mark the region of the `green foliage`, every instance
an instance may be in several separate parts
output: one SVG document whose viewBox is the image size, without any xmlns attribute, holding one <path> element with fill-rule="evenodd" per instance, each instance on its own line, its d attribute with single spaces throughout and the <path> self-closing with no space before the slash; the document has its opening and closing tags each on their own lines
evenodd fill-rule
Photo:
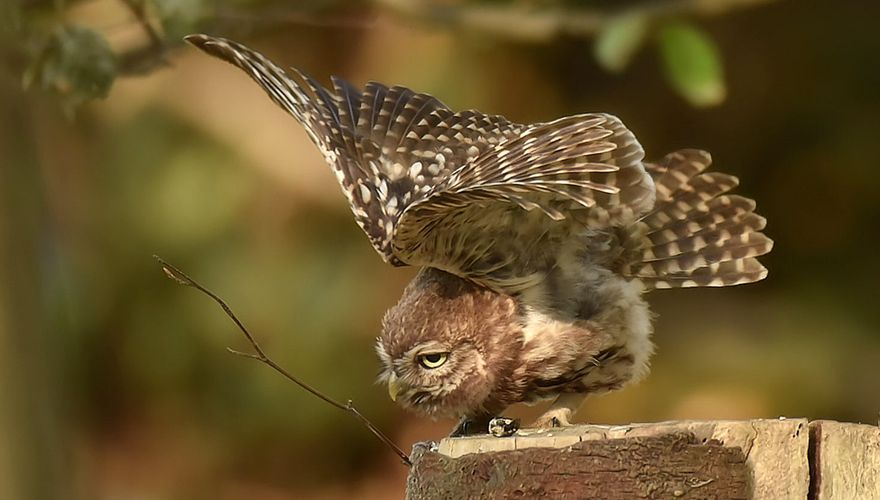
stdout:
<svg viewBox="0 0 880 500">
<path fill-rule="evenodd" d="M 594 45 L 594 55 L 599 64 L 605 69 L 614 73 L 619 73 L 626 67 L 634 55 L 642 45 L 648 30 L 648 21 L 647 17 L 639 13 L 619 15 L 608 23 L 599 33 Z"/>
<path fill-rule="evenodd" d="M 152 0 L 148 2 L 148 8 L 151 4 L 159 20 L 165 36 L 166 40 L 180 40 L 186 35 L 194 32 L 199 20 L 203 17 L 208 7 L 203 0 Z"/>
<path fill-rule="evenodd" d="M 0 2 L 0 33 L 7 33 L 24 57 L 23 81 L 26 87 L 36 87 L 58 95 L 68 112 L 88 101 L 105 96 L 116 78 L 154 71 L 165 63 L 167 51 L 180 44 L 183 36 L 198 31 L 219 32 L 231 37 L 259 22 L 263 28 L 279 23 L 296 22 L 320 17 L 322 12 L 350 9 L 358 3 L 339 0 L 325 0 L 292 4 L 281 0 L 121 0 L 128 10 L 125 22 L 140 24 L 142 43 L 124 52 L 114 53 L 107 40 L 111 33 L 78 25 L 75 18 L 68 15 L 72 3 L 47 1 L 23 6 L 15 2 Z M 670 85 L 692 105 L 702 107 L 716 105 L 723 101 L 726 93 L 719 51 L 709 37 L 695 26 L 679 21 L 667 21 L 666 16 L 636 3 L 609 15 L 597 10 L 600 22 L 575 32 L 577 36 L 595 36 L 592 53 L 599 65 L 610 73 L 622 73 L 649 37 L 655 34 L 664 73 Z M 549 4 L 535 7 L 548 20 L 540 25 L 541 36 L 530 41 L 550 42 L 550 37 L 564 33 L 562 26 L 578 26 L 578 13 L 592 12 L 588 8 L 571 6 L 571 11 L 561 11 L 556 16 Z M 507 0 L 497 0 L 490 3 L 498 6 L 492 15 L 482 17 L 472 29 L 480 30 L 479 22 L 494 25 L 502 18 L 504 26 L 515 26 L 500 32 L 521 37 L 524 29 L 521 10 L 505 8 L 514 3 Z M 429 12 L 425 21 L 439 25 L 444 25 L 443 16 Z M 458 10 L 457 16 L 466 17 L 470 3 L 449 9 Z M 328 27 L 333 25 L 333 14 L 329 14 Z M 355 7 L 352 15 L 361 14 Z M 235 25 L 227 25 L 232 19 Z"/>
<path fill-rule="evenodd" d="M 665 77 L 674 90 L 692 105 L 698 107 L 706 107 L 720 104 L 726 96 L 726 90 L 720 53 L 713 41 L 696 26 L 680 21 L 670 21 L 659 27 L 656 40 Z M 612 73 L 620 73 L 627 67 L 632 58 L 643 45 L 651 29 L 652 19 L 640 11 L 634 10 L 615 17 L 600 30 L 594 44 L 594 56 L 601 67 Z"/>
<path fill-rule="evenodd" d="M 720 54 L 714 42 L 702 31 L 692 25 L 681 22 L 671 22 L 660 28 L 658 42 L 665 75 L 670 84 L 686 99 L 694 106 L 701 107 L 716 105 L 724 100 L 726 91 Z"/>
<path fill-rule="evenodd" d="M 68 25 L 57 28 L 48 38 L 33 59 L 23 76 L 23 83 L 26 88 L 33 86 L 58 94 L 69 111 L 89 100 L 106 96 L 116 76 L 116 62 L 114 54 L 104 37 L 95 31 L 77 25 Z"/>
</svg>

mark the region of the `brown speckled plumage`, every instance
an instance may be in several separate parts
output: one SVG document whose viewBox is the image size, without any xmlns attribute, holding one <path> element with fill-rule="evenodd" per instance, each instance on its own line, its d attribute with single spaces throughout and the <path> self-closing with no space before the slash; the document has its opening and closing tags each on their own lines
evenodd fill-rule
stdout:
<svg viewBox="0 0 880 500">
<path fill-rule="evenodd" d="M 386 313 L 377 349 L 387 367 L 382 377 L 387 379 L 393 371 L 407 390 L 397 398 L 406 407 L 434 415 L 458 417 L 471 412 L 488 413 L 499 412 L 517 400 L 523 391 L 522 384 L 514 379 L 514 371 L 519 367 L 522 337 L 511 333 L 511 329 L 519 328 L 516 299 L 508 295 L 498 293 L 433 268 L 424 268 L 407 287 L 400 302 Z M 443 366 L 431 371 L 421 370 L 416 359 L 422 346 L 451 353 L 449 359 Z M 427 389 L 435 396 L 413 405 L 413 396 Z"/>
<path fill-rule="evenodd" d="M 773 242 L 761 233 L 766 221 L 754 212 L 754 201 L 727 193 L 739 183 L 734 176 L 705 171 L 712 161 L 707 152 L 681 149 L 653 163 L 644 162 L 642 146 L 618 118 L 607 114 L 584 114 L 528 125 L 471 110 L 456 113 L 431 96 L 370 81 L 362 90 L 337 77 L 328 89 L 297 69 L 285 70 L 239 43 L 203 35 L 186 37 L 195 46 L 242 69 L 302 125 L 332 167 L 358 223 L 386 263 L 423 267 L 396 305 L 386 313 L 377 347 L 391 396 L 407 408 L 430 415 L 463 417 L 463 422 L 481 422 L 515 403 L 557 398 L 538 426 L 565 424 L 587 394 L 614 390 L 646 374 L 651 353 L 651 315 L 642 295 L 647 289 L 734 285 L 762 280 L 768 272 L 755 258 L 770 251 Z"/>
</svg>

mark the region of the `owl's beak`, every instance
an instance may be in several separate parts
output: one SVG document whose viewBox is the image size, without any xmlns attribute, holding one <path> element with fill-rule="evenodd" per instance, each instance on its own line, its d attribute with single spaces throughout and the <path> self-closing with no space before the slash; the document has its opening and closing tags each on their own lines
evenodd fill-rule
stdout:
<svg viewBox="0 0 880 500">
<path fill-rule="evenodd" d="M 388 381 L 388 389 L 389 395 L 392 400 L 396 402 L 396 400 L 401 388 L 401 384 L 400 384 L 396 375 L 392 373 Z"/>
</svg>

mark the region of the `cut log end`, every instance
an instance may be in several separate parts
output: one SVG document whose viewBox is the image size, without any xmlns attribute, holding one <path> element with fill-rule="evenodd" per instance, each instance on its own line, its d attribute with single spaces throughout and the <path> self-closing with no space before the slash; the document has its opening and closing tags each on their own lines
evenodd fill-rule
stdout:
<svg viewBox="0 0 880 500">
<path fill-rule="evenodd" d="M 818 500 L 853 498 L 880 498 L 880 427 L 801 419 L 741 421 L 689 421 L 619 426 L 588 425 L 543 431 L 525 429 L 506 439 L 487 436 L 445 439 L 438 443 L 416 445 L 412 458 L 414 463 L 408 480 L 407 495 L 408 499 L 507 498 L 744 498 L 814 498 Z"/>
</svg>

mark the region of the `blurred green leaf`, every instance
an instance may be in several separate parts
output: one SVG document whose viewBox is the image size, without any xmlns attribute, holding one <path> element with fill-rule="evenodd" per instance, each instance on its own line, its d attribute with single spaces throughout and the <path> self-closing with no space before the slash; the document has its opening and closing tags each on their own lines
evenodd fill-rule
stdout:
<svg viewBox="0 0 880 500">
<path fill-rule="evenodd" d="M 646 16 L 635 13 L 621 15 L 614 18 L 600 31 L 594 45 L 594 55 L 599 64 L 608 71 L 617 73 L 624 69 L 642 44 L 647 33 L 648 23 Z"/>
<path fill-rule="evenodd" d="M 720 104 L 726 96 L 726 91 L 719 51 L 714 43 L 705 33 L 694 26 L 681 22 L 672 22 L 662 27 L 659 33 L 659 47 L 666 77 L 672 86 L 687 100 L 694 106 L 702 107 Z"/>
<path fill-rule="evenodd" d="M 99 33 L 84 27 L 74 25 L 60 26 L 50 36 L 23 75 L 23 84 L 26 89 L 34 85 L 44 90 L 55 92 L 62 97 L 69 111 L 88 100 L 105 97 L 111 87 L 116 75 L 116 64 L 115 57 L 108 43 Z"/>
<path fill-rule="evenodd" d="M 210 4 L 206 5 L 204 0 L 152 0 L 156 13 L 160 19 L 163 31 L 167 40 L 178 41 L 184 36 L 197 30 L 198 23 L 206 14 L 209 10 Z"/>
</svg>

